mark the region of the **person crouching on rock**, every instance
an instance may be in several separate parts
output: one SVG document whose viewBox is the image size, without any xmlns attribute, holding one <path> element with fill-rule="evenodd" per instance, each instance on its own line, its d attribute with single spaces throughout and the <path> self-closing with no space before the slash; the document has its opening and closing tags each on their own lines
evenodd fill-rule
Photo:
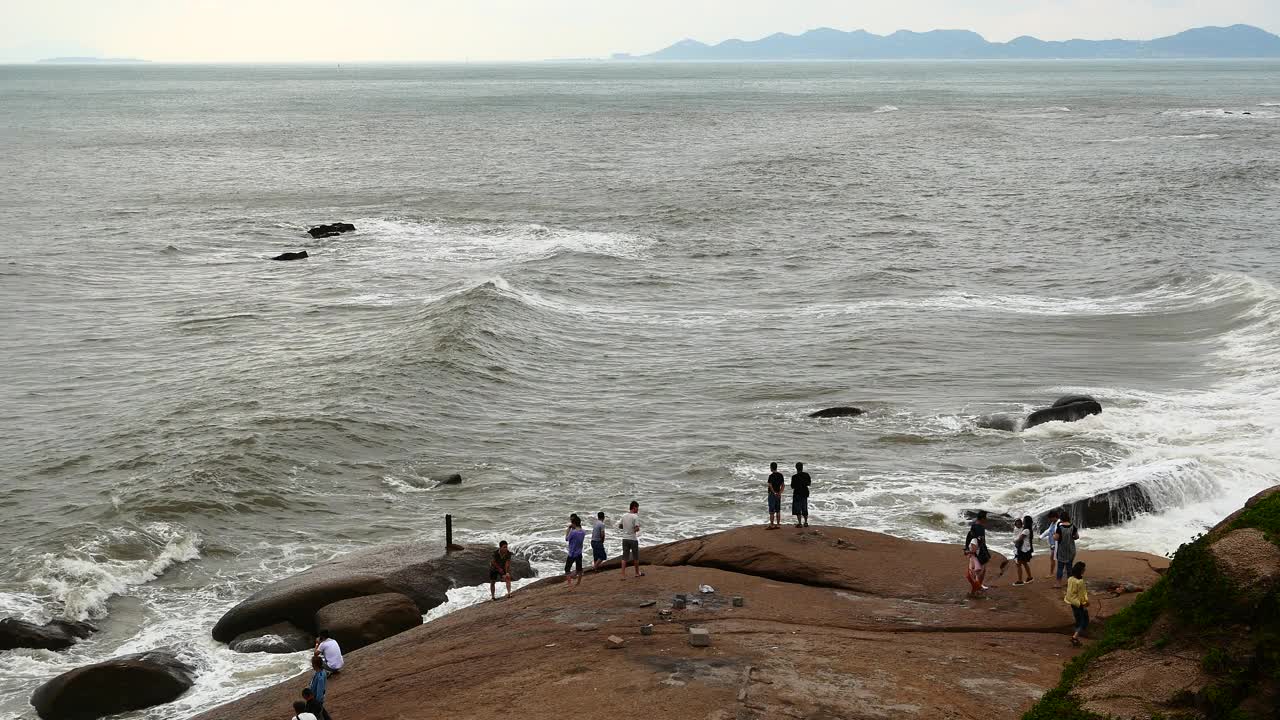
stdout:
<svg viewBox="0 0 1280 720">
<path fill-rule="evenodd" d="M 328 629 L 320 629 L 317 635 L 317 643 L 314 655 L 322 661 L 323 667 L 327 672 L 328 676 L 337 676 L 345 665 L 339 645 L 335 639 L 331 638 Z"/>
<path fill-rule="evenodd" d="M 314 714 L 307 711 L 307 704 L 303 701 L 295 701 L 293 704 L 294 715 L 291 720 L 319 720 Z"/>
<path fill-rule="evenodd" d="M 511 578 L 510 567 L 511 555 L 507 541 L 502 540 L 492 557 L 489 572 L 491 599 L 496 600 L 496 583 L 499 578 L 505 580 L 507 596 L 511 595 Z"/>
<path fill-rule="evenodd" d="M 303 691 L 303 696 L 306 701 L 308 711 L 316 715 L 319 720 L 332 720 L 324 708 L 327 683 L 327 675 L 321 657 L 313 655 L 312 660 L 313 675 L 311 681 L 310 686 Z"/>
<path fill-rule="evenodd" d="M 1015 560 L 1017 565 L 1018 579 L 1013 585 L 1019 586 L 1031 583 L 1033 579 L 1030 567 L 1030 562 L 1033 555 L 1032 532 L 1033 524 L 1030 515 L 1015 521 L 1015 527 L 1018 531 L 1015 540 Z M 1025 581 L 1023 578 L 1025 570 Z"/>
<path fill-rule="evenodd" d="M 580 585 L 582 576 L 583 550 L 583 543 L 586 533 L 582 528 L 580 518 L 575 514 L 570 514 L 569 525 L 566 530 L 567 551 L 568 555 L 565 567 L 566 586 L 570 585 L 574 576 L 570 571 L 576 564 L 576 584 Z"/>
<path fill-rule="evenodd" d="M 1071 638 L 1071 645 L 1076 646 L 1081 645 L 1080 639 L 1087 629 L 1089 622 L 1089 614 L 1087 609 L 1089 605 L 1087 586 L 1083 578 L 1086 567 L 1085 562 L 1076 562 L 1072 567 L 1064 599 L 1071 607 L 1075 623 L 1074 632 Z"/>
</svg>

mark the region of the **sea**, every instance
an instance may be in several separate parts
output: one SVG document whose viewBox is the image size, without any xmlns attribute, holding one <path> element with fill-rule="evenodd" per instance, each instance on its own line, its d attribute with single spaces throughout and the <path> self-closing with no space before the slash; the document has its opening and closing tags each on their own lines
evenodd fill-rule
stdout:
<svg viewBox="0 0 1280 720">
<path fill-rule="evenodd" d="M 1280 69 L 1277 61 L 1096 61 L 290 65 L 0 66 L 0 617 L 90 619 L 102 630 L 67 652 L 0 652 L 0 718 L 35 718 L 27 700 L 37 685 L 70 668 L 129 652 L 170 647 L 200 669 L 196 688 L 174 703 L 121 717 L 176 720 L 301 672 L 307 656 L 233 654 L 208 634 L 220 614 L 265 584 L 354 548 L 408 540 L 442 541 L 447 513 L 460 543 L 509 542 L 548 575 L 560 571 L 567 515 L 619 514 L 639 500 L 646 544 L 765 521 L 767 464 L 804 462 L 814 479 L 811 521 L 959 544 L 965 507 L 1034 515 L 1065 502 L 1138 482 L 1156 506 L 1116 527 L 1084 529 L 1081 546 L 1169 553 L 1280 479 Z M 1027 412 L 1077 392 L 1098 398 L 1103 414 L 1015 433 L 979 427 L 982 414 Z M 487 597 L 487 588 L 460 588 L 432 617 Z M 815 420 L 807 414 L 835 404 L 864 408 L 861 417 Z M 312 240 L 309 226 L 351 221 L 356 232 Z M 273 263 L 273 255 L 303 249 L 308 260 Z"/>
</svg>

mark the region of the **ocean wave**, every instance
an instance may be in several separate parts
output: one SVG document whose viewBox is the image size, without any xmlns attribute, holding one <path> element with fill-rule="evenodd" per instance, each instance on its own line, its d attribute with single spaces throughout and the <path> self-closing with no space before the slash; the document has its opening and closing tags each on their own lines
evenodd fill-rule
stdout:
<svg viewBox="0 0 1280 720">
<path fill-rule="evenodd" d="M 197 534 L 167 523 L 152 523 L 142 528 L 116 528 L 79 547 L 60 554 L 46 554 L 40 557 L 38 566 L 30 580 L 30 585 L 61 607 L 61 617 L 72 620 L 84 620 L 106 616 L 107 602 L 113 597 L 127 593 L 131 588 L 148 583 L 158 578 L 173 566 L 200 557 L 200 539 Z"/>
<path fill-rule="evenodd" d="M 1118 143 L 1141 142 L 1168 140 L 1196 140 L 1219 139 L 1222 135 L 1210 133 L 1202 133 L 1200 134 L 1168 135 L 1152 136 L 1147 135 L 1126 137 L 1110 139 L 1100 139 L 1093 142 L 1106 143 Z"/>
<path fill-rule="evenodd" d="M 877 114 L 895 112 L 899 111 L 899 108 L 897 106 L 889 105 L 883 105 L 874 109 L 872 113 Z"/>
<path fill-rule="evenodd" d="M 1202 108 L 1200 109 L 1172 109 L 1161 112 L 1160 114 L 1166 116 L 1190 117 L 1237 118 L 1273 118 L 1280 117 L 1280 113 L 1272 111 L 1230 110 L 1223 108 Z"/>
<path fill-rule="evenodd" d="M 588 231 L 570 228 L 556 228 L 535 224 L 472 224 L 375 217 L 354 220 L 360 230 L 362 243 L 368 251 L 376 254 L 383 251 L 408 252 L 414 258 L 425 261 L 475 265 L 530 261 L 570 253 L 625 259 L 639 259 L 652 245 L 654 240 L 624 233 Z"/>
</svg>

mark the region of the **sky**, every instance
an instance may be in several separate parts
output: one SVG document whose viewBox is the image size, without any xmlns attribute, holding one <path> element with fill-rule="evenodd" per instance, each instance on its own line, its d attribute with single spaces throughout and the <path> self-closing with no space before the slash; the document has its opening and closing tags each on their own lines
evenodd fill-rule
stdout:
<svg viewBox="0 0 1280 720">
<path fill-rule="evenodd" d="M 47 57 L 74 55 L 133 57 L 163 62 L 508 61 L 606 57 L 614 52 L 648 53 L 689 37 L 712 43 L 731 38 L 755 39 L 778 31 L 796 33 L 821 26 L 886 34 L 895 30 L 970 29 L 995 42 L 1026 34 L 1047 40 L 1124 38 L 1149 39 L 1200 26 L 1245 23 L 1280 33 L 1280 0 L 146 0 L 0 0 L 0 62 L 28 62 Z"/>
</svg>

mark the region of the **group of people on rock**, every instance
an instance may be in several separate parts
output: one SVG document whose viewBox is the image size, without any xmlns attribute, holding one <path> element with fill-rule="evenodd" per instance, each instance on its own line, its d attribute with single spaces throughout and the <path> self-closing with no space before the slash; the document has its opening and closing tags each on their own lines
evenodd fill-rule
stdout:
<svg viewBox="0 0 1280 720">
<path fill-rule="evenodd" d="M 292 720 L 333 720 L 324 706 L 329 678 L 340 674 L 344 662 L 339 644 L 325 628 L 318 631 L 316 643 L 311 660 L 313 673 L 309 685 L 302 690 L 302 699 L 293 702 L 294 714 Z"/>
<path fill-rule="evenodd" d="M 1077 646 L 1089 623 L 1087 586 L 1084 581 L 1085 563 L 1076 561 L 1079 530 L 1072 522 L 1068 511 L 1055 509 L 1046 514 L 1044 530 L 1038 536 L 1048 542 L 1049 572 L 1055 579 L 1054 588 L 1061 588 L 1066 578 L 1066 593 L 1063 600 L 1071 607 L 1075 624 L 1071 642 Z M 986 585 L 987 565 L 992 558 L 986 542 L 987 511 L 979 511 L 970 526 L 964 545 L 964 552 L 967 559 L 966 578 L 970 584 L 970 596 L 982 599 L 990 588 Z M 1024 586 L 1034 581 L 1031 565 L 1034 549 L 1034 522 L 1030 515 L 1015 520 L 1014 559 L 1019 575 L 1013 586 Z M 1005 560 L 1001 565 L 1001 576 L 1009 561 Z"/>
<path fill-rule="evenodd" d="M 639 515 L 639 502 L 632 500 L 629 505 L 628 512 L 622 515 L 617 527 L 622 536 L 622 579 L 626 580 L 628 564 L 632 566 L 636 577 L 644 576 L 639 559 L 639 534 L 641 530 Z M 570 515 L 564 538 L 567 544 L 567 554 L 564 573 L 566 586 L 580 586 L 583 572 L 583 551 L 586 534 L 581 518 L 575 513 Z M 505 581 L 507 596 L 512 592 L 511 553 L 507 540 L 502 540 L 490 560 L 489 579 L 491 599 L 497 600 L 496 589 L 497 581 Z M 597 515 L 591 532 L 590 547 L 592 552 L 593 570 L 598 570 L 608 557 L 605 547 L 606 532 L 605 513 L 601 510 Z"/>
</svg>

